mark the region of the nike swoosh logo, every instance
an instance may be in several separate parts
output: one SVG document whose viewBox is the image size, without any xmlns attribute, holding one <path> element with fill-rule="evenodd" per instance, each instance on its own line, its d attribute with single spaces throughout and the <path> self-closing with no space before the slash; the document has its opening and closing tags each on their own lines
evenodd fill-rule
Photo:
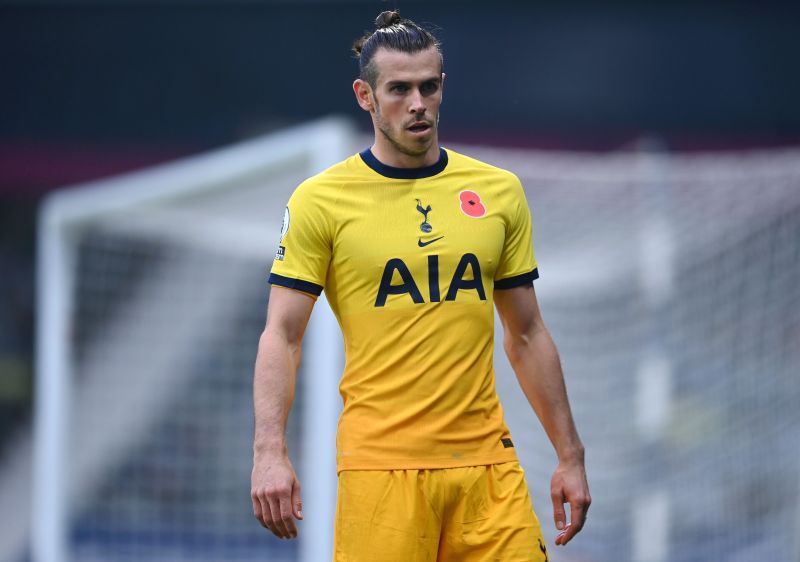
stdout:
<svg viewBox="0 0 800 562">
<path fill-rule="evenodd" d="M 420 237 L 420 239 L 418 239 L 418 243 L 419 247 L 424 247 L 429 245 L 443 238 L 444 238 L 444 236 L 440 236 L 440 237 L 427 241 L 423 242 Z"/>
</svg>

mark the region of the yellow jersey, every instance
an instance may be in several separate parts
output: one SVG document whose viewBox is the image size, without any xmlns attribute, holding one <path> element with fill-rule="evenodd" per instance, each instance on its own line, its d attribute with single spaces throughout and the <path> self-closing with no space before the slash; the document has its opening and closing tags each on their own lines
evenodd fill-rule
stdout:
<svg viewBox="0 0 800 562">
<path fill-rule="evenodd" d="M 517 459 L 496 391 L 493 364 L 494 317 L 493 292 L 530 283 L 539 276 L 532 246 L 530 213 L 521 184 L 514 174 L 443 148 L 437 163 L 427 167 L 408 169 L 383 165 L 368 148 L 302 183 L 291 196 L 285 212 L 279 247 L 268 282 L 318 296 L 323 289 L 341 328 L 345 346 L 345 365 L 339 388 L 344 403 L 337 434 L 337 470 L 445 468 L 499 463 Z"/>
</svg>

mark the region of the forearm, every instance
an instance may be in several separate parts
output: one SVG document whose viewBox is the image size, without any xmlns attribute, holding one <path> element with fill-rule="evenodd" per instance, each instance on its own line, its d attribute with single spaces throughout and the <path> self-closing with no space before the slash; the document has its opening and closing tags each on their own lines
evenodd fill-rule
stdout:
<svg viewBox="0 0 800 562">
<path fill-rule="evenodd" d="M 556 347 L 548 331 L 542 324 L 527 333 L 506 339 L 505 348 L 522 389 L 541 422 L 561 462 L 584 462 L 584 449 L 575 427 L 568 399 L 559 357 Z"/>
<path fill-rule="evenodd" d="M 259 522 L 280 538 L 293 538 L 297 536 L 297 528 L 294 519 L 302 519 L 300 485 L 288 455 L 286 439 L 286 424 L 294 397 L 296 372 L 300 362 L 300 345 L 314 302 L 312 297 L 290 289 L 274 286 L 271 290 L 265 330 L 260 337 L 254 372 L 254 402 L 255 424 L 253 469 L 251 477 L 251 494 L 254 515 Z"/>
<path fill-rule="evenodd" d="M 294 398 L 296 373 L 300 356 L 300 344 L 291 344 L 279 331 L 268 328 L 261 335 L 255 366 L 254 381 L 254 405 L 255 419 L 254 452 L 255 457 L 265 454 L 286 454 L 287 450 L 285 433 L 287 420 Z"/>
</svg>

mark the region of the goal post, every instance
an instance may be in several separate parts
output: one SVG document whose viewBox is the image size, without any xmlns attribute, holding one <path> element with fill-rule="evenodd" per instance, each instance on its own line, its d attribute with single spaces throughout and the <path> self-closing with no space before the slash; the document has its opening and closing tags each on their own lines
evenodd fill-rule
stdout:
<svg viewBox="0 0 800 562">
<path fill-rule="evenodd" d="M 37 288 L 37 378 L 35 402 L 34 468 L 31 553 L 33 562 L 65 562 L 71 559 L 69 518 L 82 499 L 75 494 L 87 488 L 90 475 L 102 479 L 109 455 L 102 448 L 121 438 L 103 427 L 128 431 L 135 425 L 141 433 L 147 428 L 90 401 L 91 392 L 77 393 L 76 331 L 77 266 L 82 245 L 103 230 L 124 238 L 141 231 L 157 235 L 181 247 L 189 244 L 217 252 L 258 258 L 266 269 L 278 235 L 283 205 L 298 182 L 350 154 L 354 148 L 354 131 L 345 119 L 329 118 L 220 150 L 112 179 L 97 181 L 59 191 L 47 198 L 40 216 Z M 319 439 L 329 435 L 336 422 L 336 385 L 342 359 L 328 307 L 317 305 L 310 327 L 310 337 L 326 349 L 326 360 L 314 363 L 316 391 L 307 395 L 306 409 L 329 414 L 327 420 L 318 415 L 303 421 L 306 428 L 315 423 L 315 429 L 303 433 L 313 442 L 308 451 L 317 449 Z M 330 527 L 331 509 L 333 458 L 325 463 L 322 449 L 319 458 L 300 467 L 317 499 L 306 502 L 307 531 L 324 537 Z M 121 367 L 112 363 L 126 358 L 120 347 L 120 357 L 97 363 L 97 379 L 80 381 L 81 388 L 102 387 L 102 380 Z M 153 372 L 145 377 L 157 390 L 139 397 L 138 408 L 152 401 L 166 372 Z M 149 287 L 145 297 L 139 297 L 140 306 L 148 306 L 146 299 L 169 292 L 165 288 Z M 92 432 L 94 443 L 73 439 L 74 431 Z M 113 420 L 94 419 L 80 408 L 94 408 Z M 306 545 L 304 560 L 319 560 L 319 554 Z M 137 331 L 129 318 L 116 340 L 125 341 L 124 329 Z M 105 336 L 110 340 L 114 321 L 105 319 Z M 113 349 L 113 343 L 98 336 L 95 345 Z M 196 271 L 185 267 L 186 289 Z M 153 364 L 167 369 L 170 357 Z M 163 277 L 175 276 L 174 258 L 171 270 L 162 273 Z M 212 321 L 222 310 L 207 310 Z M 84 427 L 76 426 L 76 416 L 85 420 Z M 260 279 L 267 294 L 265 269 Z M 207 305 L 197 302 L 190 305 L 193 310 Z M 143 417 L 147 412 L 140 412 L 126 418 Z M 131 396 L 137 389 L 124 388 Z M 144 323 L 139 331 L 150 328 Z"/>
</svg>

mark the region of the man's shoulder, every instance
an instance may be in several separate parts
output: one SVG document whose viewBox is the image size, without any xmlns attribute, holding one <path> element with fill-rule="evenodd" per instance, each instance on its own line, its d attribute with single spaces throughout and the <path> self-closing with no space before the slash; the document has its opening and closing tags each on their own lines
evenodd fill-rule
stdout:
<svg viewBox="0 0 800 562">
<path fill-rule="evenodd" d="M 449 160 L 452 166 L 454 171 L 461 170 L 493 176 L 515 182 L 519 182 L 518 177 L 512 172 L 508 170 L 458 152 L 448 148 L 446 148 Z"/>
<path fill-rule="evenodd" d="M 365 173 L 364 166 L 359 163 L 360 157 L 357 153 L 343 160 L 306 179 L 298 185 L 295 192 L 314 192 L 337 191 L 344 185 L 358 180 Z"/>
<path fill-rule="evenodd" d="M 336 163 L 308 178 L 301 184 L 334 184 L 337 182 L 343 181 L 348 178 L 359 174 L 361 170 L 356 159 L 360 158 L 358 154 L 355 154 Z"/>
</svg>

